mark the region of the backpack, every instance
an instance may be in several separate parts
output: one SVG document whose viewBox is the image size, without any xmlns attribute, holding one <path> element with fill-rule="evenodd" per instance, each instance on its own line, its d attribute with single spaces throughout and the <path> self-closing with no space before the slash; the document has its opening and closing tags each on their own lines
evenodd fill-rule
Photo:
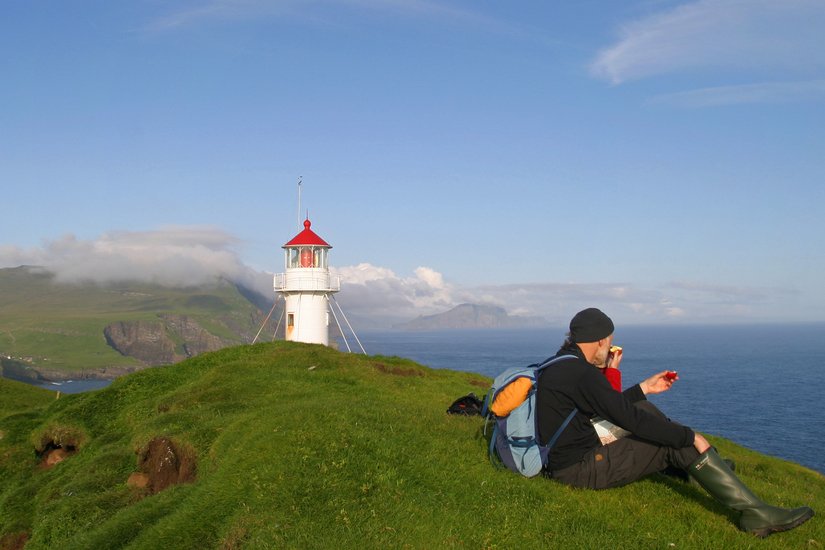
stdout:
<svg viewBox="0 0 825 550">
<path fill-rule="evenodd" d="M 471 393 L 455 400 L 447 410 L 447 414 L 457 414 L 470 416 L 473 415 L 481 415 L 483 403 L 474 393 Z"/>
<path fill-rule="evenodd" d="M 489 458 L 495 464 L 500 463 L 510 470 L 526 477 L 533 477 L 539 474 L 548 461 L 550 449 L 578 411 L 574 408 L 550 440 L 546 446 L 540 445 L 537 422 L 536 399 L 537 383 L 539 375 L 544 369 L 563 359 L 576 358 L 570 354 L 552 358 L 540 364 L 533 364 L 526 367 L 514 367 L 506 370 L 496 377 L 485 399 L 482 414 L 485 418 L 485 430 L 490 421 L 494 425 L 489 447 Z"/>
</svg>

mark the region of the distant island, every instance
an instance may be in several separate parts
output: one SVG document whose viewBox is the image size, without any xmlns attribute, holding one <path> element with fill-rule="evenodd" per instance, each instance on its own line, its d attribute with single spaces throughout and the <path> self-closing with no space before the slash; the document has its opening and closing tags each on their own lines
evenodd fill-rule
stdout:
<svg viewBox="0 0 825 550">
<path fill-rule="evenodd" d="M 503 308 L 496 306 L 465 303 L 457 306 L 448 311 L 434 315 L 420 316 L 408 322 L 396 324 L 392 328 L 403 330 L 471 329 L 506 328 L 517 328 L 546 326 L 547 322 L 544 318 L 536 316 L 511 316 Z"/>
</svg>

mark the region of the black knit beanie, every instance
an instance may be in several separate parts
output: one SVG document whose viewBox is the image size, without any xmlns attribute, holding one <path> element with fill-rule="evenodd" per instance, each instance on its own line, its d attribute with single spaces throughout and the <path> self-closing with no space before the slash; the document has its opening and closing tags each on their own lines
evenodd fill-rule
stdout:
<svg viewBox="0 0 825 550">
<path fill-rule="evenodd" d="M 595 342 L 601 339 L 606 338 L 614 332 L 614 325 L 611 319 L 605 314 L 597 308 L 588 308 L 577 313 L 570 322 L 570 338 L 573 343 L 582 343 Z"/>
</svg>

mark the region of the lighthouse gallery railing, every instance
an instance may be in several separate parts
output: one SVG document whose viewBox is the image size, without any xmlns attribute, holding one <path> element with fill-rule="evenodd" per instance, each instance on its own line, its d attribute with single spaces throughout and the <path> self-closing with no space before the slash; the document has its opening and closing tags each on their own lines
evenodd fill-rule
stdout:
<svg viewBox="0 0 825 550">
<path fill-rule="evenodd" d="M 340 276 L 303 269 L 298 272 L 279 273 L 274 275 L 274 289 L 277 291 L 313 291 L 336 292 L 340 291 Z"/>
</svg>

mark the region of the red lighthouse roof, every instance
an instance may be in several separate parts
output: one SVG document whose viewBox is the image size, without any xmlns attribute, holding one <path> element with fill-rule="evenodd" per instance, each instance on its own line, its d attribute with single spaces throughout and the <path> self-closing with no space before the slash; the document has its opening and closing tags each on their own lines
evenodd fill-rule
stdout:
<svg viewBox="0 0 825 550">
<path fill-rule="evenodd" d="M 282 248 L 298 246 L 318 246 L 332 248 L 332 246 L 327 243 L 314 232 L 310 229 L 311 223 L 309 219 L 304 220 L 304 230 L 302 231 L 291 240 L 284 245 Z"/>
</svg>

